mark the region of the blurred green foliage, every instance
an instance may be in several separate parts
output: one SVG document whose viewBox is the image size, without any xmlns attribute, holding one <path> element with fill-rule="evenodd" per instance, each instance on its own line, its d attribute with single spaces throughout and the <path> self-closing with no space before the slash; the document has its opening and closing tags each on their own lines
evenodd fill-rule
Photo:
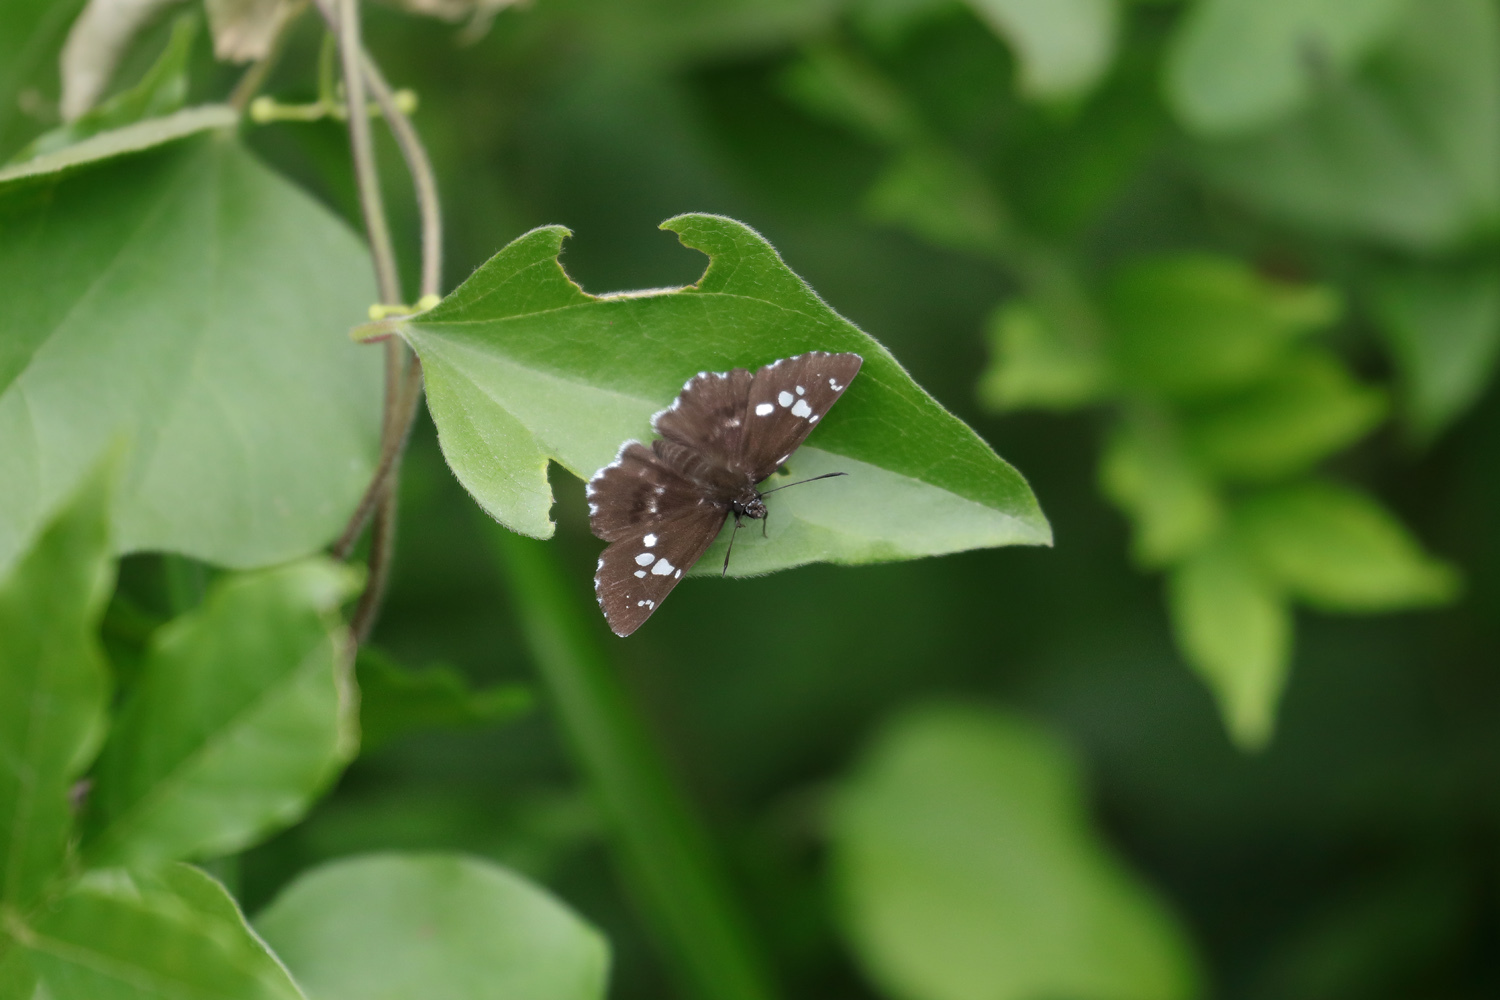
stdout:
<svg viewBox="0 0 1500 1000">
<path fill-rule="evenodd" d="M 1500 26 L 1492 0 L 1098 2 L 686 0 L 541 0 L 498 15 L 485 35 L 372 6 L 366 37 L 393 82 L 414 88 L 448 208 L 448 288 L 525 230 L 556 223 L 574 230 L 562 263 L 589 293 L 695 282 L 703 260 L 654 227 L 680 212 L 715 212 L 751 222 L 830 306 L 879 339 L 922 386 L 1024 472 L 1053 525 L 1057 549 L 987 551 L 857 570 L 816 565 L 760 579 L 688 582 L 639 635 L 620 643 L 592 616 L 586 587 L 596 554 L 579 483 L 555 467 L 548 587 L 493 554 L 489 525 L 446 466 L 429 423 L 420 424 L 406 465 L 397 570 L 377 638 L 387 666 L 363 670 L 372 736 L 332 793 L 262 844 L 212 867 L 268 928 L 358 852 L 458 850 L 477 856 L 468 905 L 483 909 L 499 862 L 544 884 L 609 939 L 613 996 L 714 995 L 679 953 L 703 937 L 662 928 L 653 897 L 722 893 L 749 916 L 736 933 L 779 995 L 944 1000 L 997 993 L 1114 997 L 1465 998 L 1497 993 L 1500 600 L 1500 409 L 1491 379 L 1500 344 Z M 217 941 L 206 976 L 263 976 L 267 996 L 282 988 L 223 893 L 186 868 L 153 884 L 67 879 L 50 934 L 63 941 L 86 908 L 139 935 Z M 609 743 L 581 751 L 576 713 L 544 679 L 540 712 L 505 721 L 471 699 L 581 665 L 616 680 L 628 755 L 661 756 L 706 818 L 711 839 L 648 834 L 680 801 L 608 786 Z M 17 0 L 0 32 L 0 156 L 8 157 L 50 127 L 51 61 L 72 12 Z M 171 563 L 149 553 L 125 557 L 104 632 L 126 704 L 149 689 L 157 624 L 189 610 L 170 599 Z M 352 223 L 359 219 L 341 127 L 327 121 L 247 129 L 253 153 Z M 285 307 L 238 336 L 342 333 L 371 297 L 339 279 L 336 309 L 271 259 L 272 288 L 234 302 Z M 45 761 L 52 820 L 36 857 L 66 857 L 66 789 L 102 736 L 103 694 L 86 684 L 89 703 Z M 350 431 L 314 479 L 265 469 L 252 482 L 354 493 L 368 471 L 368 439 Z M 315 99 L 320 30 L 301 21 L 266 89 L 286 102 Z M 32 592 L 24 553 L 63 497 L 27 495 L 6 598 Z M 403 266 L 415 275 L 415 219 L 393 149 L 381 149 Z M 76 672 L 94 662 L 88 633 L 104 602 L 74 590 L 63 641 Z M 0 996 L 31 996 L 36 959 L 0 934 Z M 197 42 L 189 101 L 221 99 L 236 78 Z M 125 166 L 139 181 L 207 153 L 192 139 Z M 304 535 L 244 535 L 240 551 L 297 553 L 328 532 L 302 521 Z M 190 519 L 144 543 L 236 565 L 236 553 L 193 546 Z M 10 189 L 0 253 L 30 268 L 13 234 L 37 207 Z M 221 150 L 273 209 L 300 195 Z M 1004 928 L 971 947 L 946 935 L 941 965 L 924 937 L 953 925 Z M 154 326 L 123 298 L 100 309 L 129 333 Z M 415 680 L 398 664 L 451 663 L 465 681 Z M 167 42 L 160 26 L 140 57 L 118 86 L 132 87 Z M 31 357 L 3 341 L 0 392 Z M 327 419 L 293 415 L 279 452 Z M 203 468 L 238 475 L 232 454 L 214 452 Z M 597 974 L 600 953 L 581 943 L 583 978 Z M 85 177 L 57 189 L 102 198 Z M 24 268 L 7 301 L 29 303 Z M 433 950 L 429 962 L 485 964 Z M 913 710 L 936 697 L 961 709 Z"/>
</svg>

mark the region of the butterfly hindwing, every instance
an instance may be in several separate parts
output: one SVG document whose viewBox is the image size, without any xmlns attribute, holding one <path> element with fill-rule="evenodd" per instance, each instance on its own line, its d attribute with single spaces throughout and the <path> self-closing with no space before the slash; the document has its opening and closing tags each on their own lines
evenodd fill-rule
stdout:
<svg viewBox="0 0 1500 1000">
<path fill-rule="evenodd" d="M 727 517 L 727 510 L 707 504 L 690 508 L 659 524 L 645 526 L 612 542 L 605 549 L 599 560 L 595 577 L 596 594 L 611 629 L 619 636 L 628 636 L 648 618 L 716 538 Z"/>
<path fill-rule="evenodd" d="M 586 491 L 590 508 L 590 528 L 596 536 L 607 541 L 623 538 L 664 522 L 693 507 L 701 506 L 702 492 L 700 488 L 661 460 L 654 451 L 638 442 L 630 441 L 623 445 L 614 462 L 599 471 L 588 484 Z"/>
<path fill-rule="evenodd" d="M 750 388 L 746 411 L 742 459 L 754 482 L 760 482 L 773 473 L 802 442 L 843 393 L 863 364 L 860 356 L 850 353 L 811 352 L 764 366 L 756 373 Z"/>
</svg>

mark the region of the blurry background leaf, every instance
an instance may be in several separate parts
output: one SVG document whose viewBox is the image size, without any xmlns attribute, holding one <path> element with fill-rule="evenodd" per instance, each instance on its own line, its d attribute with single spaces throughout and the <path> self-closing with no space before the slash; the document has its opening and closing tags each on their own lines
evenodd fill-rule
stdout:
<svg viewBox="0 0 1500 1000">
<path fill-rule="evenodd" d="M 1365 612 L 1424 606 L 1450 601 L 1458 594 L 1459 580 L 1452 567 L 1426 554 L 1400 521 L 1366 494 L 1325 482 L 1311 482 L 1255 494 L 1240 505 L 1235 514 L 1237 529 L 1263 568 L 1289 593 L 1323 610 Z"/>
<path fill-rule="evenodd" d="M 1167 92 L 1178 117 L 1192 130 L 1208 135 L 1228 135 L 1267 125 L 1297 109 L 1332 79 L 1343 76 L 1390 34 L 1406 0 L 1198 0 L 1180 24 L 1169 55 L 1166 74 Z"/>
<path fill-rule="evenodd" d="M 409 670 L 375 648 L 363 645 L 358 652 L 355 669 L 359 687 L 360 753 L 368 753 L 405 734 L 431 728 L 463 728 L 487 726 L 508 722 L 530 711 L 535 699 L 529 687 L 513 684 L 473 690 L 461 673 L 444 664 L 429 665 L 419 670 Z"/>
<path fill-rule="evenodd" d="M 1108 439 L 1100 463 L 1100 483 L 1106 495 L 1133 519 L 1132 553 L 1142 566 L 1161 567 L 1186 556 L 1214 534 L 1222 518 L 1221 502 L 1213 485 L 1183 447 L 1180 431 L 1166 415 L 1138 408 L 1119 423 Z"/>
<path fill-rule="evenodd" d="M 0 6 L 0 161 L 9 159 L 11 152 L 30 137 L 58 120 L 56 69 L 57 52 L 83 0 L 8 0 Z"/>
<path fill-rule="evenodd" d="M 979 382 L 980 401 L 997 410 L 1031 407 L 1069 409 L 1098 400 L 1109 378 L 1105 360 L 1095 346 L 1067 336 L 1042 311 L 1023 300 L 1011 300 L 994 310 L 986 329 L 991 353 L 991 364 Z"/>
<path fill-rule="evenodd" d="M 810 47 L 779 76 L 781 90 L 807 110 L 862 135 L 872 141 L 890 147 L 899 147 L 922 141 L 926 136 L 926 128 L 910 99 L 896 88 L 870 63 L 845 47 L 823 44 Z"/>
<path fill-rule="evenodd" d="M 1419 439 L 1429 440 L 1474 403 L 1492 378 L 1500 351 L 1500 274 L 1493 265 L 1459 268 L 1410 267 L 1378 273 L 1371 289 L 1375 314 L 1400 374 L 1407 420 Z"/>
<path fill-rule="evenodd" d="M 125 53 L 138 36 L 157 16 L 183 0 L 90 0 L 71 26 L 60 56 L 61 85 L 60 110 L 64 121 L 71 122 L 92 108 L 105 93 Z"/>
<path fill-rule="evenodd" d="M 486 511 L 511 529 L 540 537 L 551 536 L 551 492 L 544 473 L 549 457 L 585 480 L 613 457 L 626 438 L 650 439 L 650 415 L 668 405 L 695 371 L 754 367 L 810 350 L 853 351 L 865 358 L 857 383 L 787 465 L 801 477 L 842 470 L 850 475 L 825 489 L 796 490 L 779 497 L 767 538 L 741 539 L 732 567 L 736 574 L 756 574 L 812 561 L 869 562 L 1006 544 L 1046 544 L 1050 531 L 1024 480 L 967 427 L 917 386 L 883 347 L 828 308 L 753 230 L 721 217 L 694 215 L 668 220 L 685 244 L 708 254 L 712 262 L 696 286 L 620 296 L 591 297 L 571 282 L 556 261 L 565 230 L 555 227 L 533 230 L 496 255 L 440 305 L 405 324 L 405 335 L 422 359 L 430 406 L 449 465 Z M 852 490 L 883 499 L 855 522 L 847 517 Z M 711 550 L 698 564 L 703 572 L 718 564 Z"/>
<path fill-rule="evenodd" d="M 1052 99 L 1075 96 L 1090 88 L 1108 69 L 1114 55 L 1116 28 L 1116 0 L 967 0 L 974 11 L 1014 48 L 1020 66 L 1018 89 L 1033 98 Z"/>
<path fill-rule="evenodd" d="M 305 873 L 255 918 L 256 927 L 307 992 L 308 1000 L 365 1000 L 376 996 L 402 1000 L 442 997 L 454 1000 L 603 1000 L 610 955 L 603 937 L 549 894 L 497 865 L 456 854 L 378 854 L 332 863 Z"/>
<path fill-rule="evenodd" d="M 1037 997 L 1186 999 L 1197 994 L 1195 961 L 1186 937 L 1161 902 L 1101 842 L 1087 817 L 1081 779 L 1072 760 L 1050 734 L 1009 714 L 956 706 L 911 710 L 886 724 L 836 798 L 831 835 L 835 878 L 848 934 L 867 973 L 886 995 L 903 1000 L 1026 1000 Z"/>
<path fill-rule="evenodd" d="M 222 887 L 205 874 L 188 866 L 172 866 L 158 876 L 133 877 L 122 871 L 95 872 L 72 888 L 28 930 L 25 952 L 51 1000 L 143 1000 L 162 996 L 179 1000 L 304 1000 L 285 970 L 246 925 L 235 904 Z"/>
<path fill-rule="evenodd" d="M 1229 734 L 1244 749 L 1258 749 L 1268 743 L 1274 730 L 1277 708 L 1286 682 L 1291 652 L 1292 617 L 1286 600 L 1234 538 L 1223 538 L 1197 551 L 1171 571 L 1168 580 L 1169 609 L 1179 648 L 1214 694 Z"/>
<path fill-rule="evenodd" d="M 143 77 L 132 87 L 112 96 L 75 119 L 40 136 L 15 156 L 17 162 L 56 151 L 104 131 L 123 127 L 142 120 L 169 114 L 182 106 L 186 98 L 188 62 L 197 29 L 196 17 L 182 15 L 175 23 L 166 48 Z"/>
<path fill-rule="evenodd" d="M 1331 83 L 1302 114 L 1263 133 L 1206 147 L 1200 155 L 1212 178 L 1243 199 L 1274 216 L 1321 232 L 1369 239 L 1427 252 L 1493 230 L 1500 217 L 1500 14 L 1488 0 L 1425 0 L 1410 4 L 1391 40 L 1362 71 L 1347 81 Z"/>
<path fill-rule="evenodd" d="M 114 510 L 117 549 L 161 548 L 236 567 L 263 565 L 307 554 L 338 533 L 371 474 L 379 425 L 379 354 L 350 344 L 343 333 L 374 301 L 367 256 L 356 236 L 315 202 L 244 151 L 229 134 L 197 135 L 62 174 L 29 177 L 0 184 L 0 222 L 6 229 L 0 260 L 10 290 L 0 301 L 0 325 L 7 333 L 0 355 L 0 478 L 8 491 L 0 516 L 0 567 L 8 563 L 46 510 L 75 486 L 90 456 L 115 436 L 125 434 L 134 446 Z"/>
<path fill-rule="evenodd" d="M 209 26 L 213 37 L 215 54 L 220 60 L 243 63 L 264 57 L 287 19 L 298 10 L 297 0 L 205 0 Z"/>
<path fill-rule="evenodd" d="M 1122 382 L 1182 400 L 1209 397 L 1247 386 L 1266 375 L 1295 341 L 1337 319 L 1340 301 L 1331 290 L 1313 286 L 1294 286 L 1264 279 L 1234 259 L 1202 255 L 1184 255 L 1142 260 L 1119 273 L 1111 288 L 1108 314 L 1114 326 L 1116 356 Z"/>
<path fill-rule="evenodd" d="M 897 153 L 871 188 L 867 196 L 867 213 L 877 222 L 900 226 L 937 246 L 989 255 L 997 253 L 1004 241 L 1008 225 L 1001 208 L 985 180 L 966 162 L 941 145 L 916 145 Z"/>
<path fill-rule="evenodd" d="M 112 464 L 106 460 L 43 532 L 0 585 L 0 906 L 14 913 L 31 903 L 62 865 L 73 833 L 72 785 L 87 768 L 104 735 L 109 685 L 106 666 L 95 632 L 114 579 L 107 536 Z M 8 928 L 0 922 L 0 952 Z"/>
<path fill-rule="evenodd" d="M 1188 448 L 1205 469 L 1224 479 L 1263 481 L 1295 474 L 1363 437 L 1383 419 L 1387 409 L 1384 391 L 1358 383 L 1335 354 L 1319 347 L 1306 347 L 1284 358 L 1258 383 L 1212 405 L 1194 411 L 1184 426 Z"/>
<path fill-rule="evenodd" d="M 355 590 L 349 569 L 317 559 L 269 571 L 227 577 L 215 584 L 201 608 L 164 626 L 154 638 L 140 677 L 120 712 L 96 768 L 84 853 L 92 866 L 148 863 L 232 853 L 300 817 L 356 751 L 357 739 L 347 637 L 335 616 L 338 605 Z"/>
</svg>

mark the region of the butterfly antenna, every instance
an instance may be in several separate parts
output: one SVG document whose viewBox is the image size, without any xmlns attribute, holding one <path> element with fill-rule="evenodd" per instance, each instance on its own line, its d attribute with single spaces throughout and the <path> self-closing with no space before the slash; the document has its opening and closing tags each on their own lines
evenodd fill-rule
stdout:
<svg viewBox="0 0 1500 1000">
<path fill-rule="evenodd" d="M 762 491 L 761 496 L 787 488 L 798 485 L 824 479 L 849 475 L 847 472 L 834 472 L 813 477 L 796 482 L 779 486 L 769 490 Z"/>
<path fill-rule="evenodd" d="M 736 515 L 736 522 L 735 527 L 731 534 L 731 540 L 727 548 L 722 570 L 721 571 L 721 579 L 727 575 L 727 569 L 735 537 L 742 524 L 740 517 Z"/>
</svg>

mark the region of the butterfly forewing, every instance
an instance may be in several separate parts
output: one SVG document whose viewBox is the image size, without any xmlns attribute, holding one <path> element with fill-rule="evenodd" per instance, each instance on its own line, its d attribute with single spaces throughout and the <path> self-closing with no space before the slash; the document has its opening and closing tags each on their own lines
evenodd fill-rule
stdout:
<svg viewBox="0 0 1500 1000">
<path fill-rule="evenodd" d="M 632 440 L 622 447 L 615 461 L 596 474 L 587 487 L 591 529 L 596 536 L 608 541 L 624 538 L 645 528 L 660 524 L 700 504 L 702 489 L 664 462 L 649 448 Z"/>
<path fill-rule="evenodd" d="M 744 416 L 753 375 L 745 369 L 736 369 L 727 373 L 703 372 L 690 379 L 672 405 L 654 416 L 653 427 L 665 441 L 653 443 L 659 454 L 689 477 L 716 480 L 725 472 L 749 474 L 743 459 Z"/>
<path fill-rule="evenodd" d="M 646 525 L 608 545 L 600 558 L 595 578 L 596 594 L 610 627 L 618 636 L 628 636 L 647 619 L 716 538 L 727 517 L 727 510 L 707 504 L 686 509 L 660 524 Z"/>
<path fill-rule="evenodd" d="M 863 360 L 857 355 L 812 352 L 765 366 L 756 373 L 750 387 L 745 419 L 744 460 L 753 481 L 758 482 L 771 475 L 802 442 L 843 393 L 859 370 Z"/>
</svg>

